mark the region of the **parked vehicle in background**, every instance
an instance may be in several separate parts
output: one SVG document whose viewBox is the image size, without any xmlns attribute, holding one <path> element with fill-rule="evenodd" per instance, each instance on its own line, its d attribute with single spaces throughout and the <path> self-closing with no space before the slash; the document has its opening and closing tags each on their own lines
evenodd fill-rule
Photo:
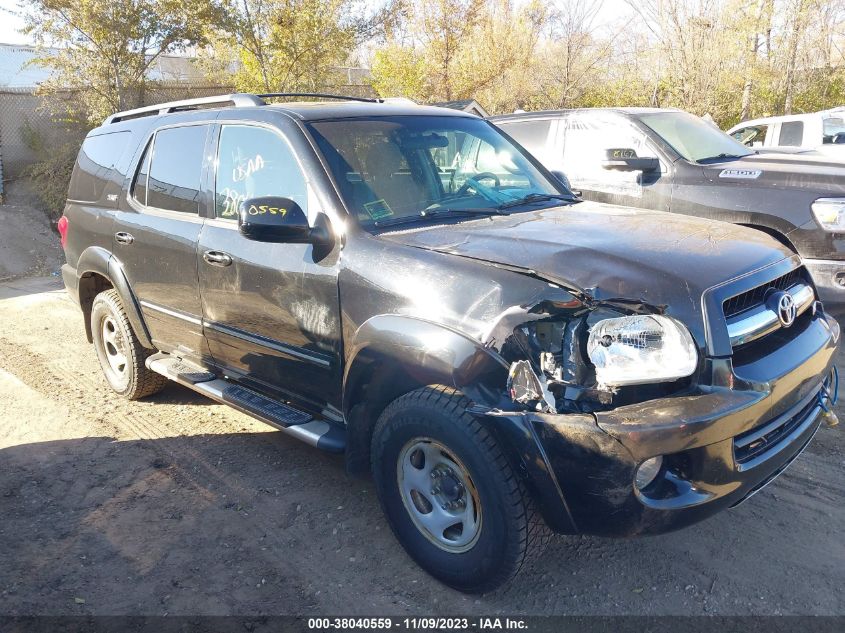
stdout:
<svg viewBox="0 0 845 633">
<path fill-rule="evenodd" d="M 371 473 L 388 522 L 410 556 L 435 577 L 465 592 L 490 590 L 514 576 L 551 531 L 626 536 L 676 530 L 741 502 L 777 476 L 808 445 L 835 393 L 833 359 L 841 330 L 826 315 L 800 257 L 763 233 L 714 221 L 580 201 L 535 160 L 484 119 L 451 110 L 361 99 L 329 103 L 265 103 L 276 96 L 238 94 L 161 105 L 115 114 L 87 136 L 78 156 L 60 229 L 68 263 L 61 269 L 69 294 L 78 301 L 107 383 L 130 400 L 155 393 L 170 379 L 326 451 L 343 452 L 350 473 Z"/>
<path fill-rule="evenodd" d="M 676 109 L 620 108 L 523 113 L 494 117 L 490 119 L 552 170 L 560 172 L 585 199 L 722 220 L 755 228 L 773 236 L 803 257 L 827 309 L 838 316 L 845 314 L 845 164 L 817 154 L 757 153 L 694 115 Z"/>
<path fill-rule="evenodd" d="M 784 149 L 799 148 L 818 151 L 845 162 L 845 106 L 814 113 L 768 117 L 745 121 L 729 129 L 727 133 L 743 144 L 751 148 Z"/>
</svg>

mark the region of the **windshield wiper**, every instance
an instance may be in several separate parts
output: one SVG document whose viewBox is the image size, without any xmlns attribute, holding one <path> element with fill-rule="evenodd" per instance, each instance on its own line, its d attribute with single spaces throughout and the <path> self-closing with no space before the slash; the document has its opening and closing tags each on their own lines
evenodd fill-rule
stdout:
<svg viewBox="0 0 845 633">
<path fill-rule="evenodd" d="M 383 220 L 375 221 L 373 225 L 380 228 L 422 221 L 427 221 L 436 219 L 446 216 L 475 215 L 507 215 L 498 208 L 437 208 L 422 211 L 418 214 L 407 216 L 394 217 Z"/>
<path fill-rule="evenodd" d="M 754 152 L 749 152 L 749 154 L 740 155 L 725 153 L 723 153 L 713 156 L 701 158 L 696 161 L 698 163 L 702 163 L 711 161 L 715 161 L 731 159 L 737 159 L 749 155 Z"/>
<path fill-rule="evenodd" d="M 500 204 L 497 208 L 501 210 L 529 203 L 554 200 L 561 200 L 571 202 L 576 201 L 576 198 L 566 195 L 558 194 L 530 193 L 523 197 Z"/>
</svg>

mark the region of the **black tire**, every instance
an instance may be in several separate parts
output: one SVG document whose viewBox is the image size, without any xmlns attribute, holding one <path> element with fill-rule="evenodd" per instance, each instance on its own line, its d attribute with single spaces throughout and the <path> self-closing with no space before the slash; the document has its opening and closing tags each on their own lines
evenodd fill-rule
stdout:
<svg viewBox="0 0 845 633">
<path fill-rule="evenodd" d="M 374 431 L 371 448 L 373 473 L 381 505 L 395 535 L 412 558 L 426 571 L 447 585 L 464 592 L 481 593 L 492 590 L 513 578 L 529 558 L 536 556 L 547 542 L 550 532 L 534 508 L 533 500 L 496 441 L 474 417 L 465 411 L 470 402 L 461 392 L 441 386 L 431 386 L 408 393 L 391 403 L 380 416 Z M 472 496 L 480 505 L 478 527 L 474 542 L 461 551 L 446 551 L 445 545 L 419 525 L 425 510 L 437 501 L 433 489 L 428 492 L 428 504 L 414 518 L 409 503 L 415 503 L 419 512 L 421 503 L 413 500 L 415 492 L 407 493 L 402 469 L 406 459 L 416 459 L 412 452 L 420 440 L 437 448 L 435 455 L 442 455 L 440 448 L 445 447 L 447 457 L 457 459 L 471 480 Z M 430 457 L 417 458 L 417 463 Z"/>
<path fill-rule="evenodd" d="M 134 400 L 157 393 L 165 387 L 168 381 L 165 377 L 146 368 L 144 360 L 155 351 L 144 348 L 137 338 L 130 324 L 118 293 L 113 288 L 99 293 L 94 299 L 91 312 L 91 327 L 95 349 L 105 377 L 111 388 L 120 395 L 130 400 Z M 104 330 L 114 333 L 112 341 L 107 341 Z"/>
</svg>

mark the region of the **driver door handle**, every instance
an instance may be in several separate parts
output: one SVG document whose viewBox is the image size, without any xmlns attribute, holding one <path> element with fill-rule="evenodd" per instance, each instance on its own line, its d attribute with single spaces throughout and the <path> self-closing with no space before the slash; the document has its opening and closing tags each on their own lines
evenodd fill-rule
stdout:
<svg viewBox="0 0 845 633">
<path fill-rule="evenodd" d="M 203 254 L 203 258 L 207 264 L 222 267 L 231 265 L 233 261 L 232 257 L 227 253 L 219 251 L 205 251 Z"/>
</svg>

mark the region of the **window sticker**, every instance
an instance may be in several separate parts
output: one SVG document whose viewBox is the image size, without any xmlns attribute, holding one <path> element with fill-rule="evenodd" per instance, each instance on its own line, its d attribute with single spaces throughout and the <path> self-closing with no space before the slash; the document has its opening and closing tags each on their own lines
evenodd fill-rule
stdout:
<svg viewBox="0 0 845 633">
<path fill-rule="evenodd" d="M 368 214 L 373 220 L 377 221 L 393 215 L 393 212 L 383 198 L 372 202 L 363 204 L 364 208 Z"/>
</svg>

